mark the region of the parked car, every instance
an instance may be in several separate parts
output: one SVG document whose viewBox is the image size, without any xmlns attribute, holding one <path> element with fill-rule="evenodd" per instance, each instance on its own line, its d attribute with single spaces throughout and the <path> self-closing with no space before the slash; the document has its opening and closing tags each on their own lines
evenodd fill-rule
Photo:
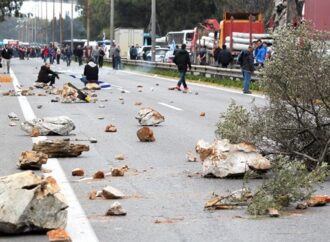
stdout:
<svg viewBox="0 0 330 242">
<path fill-rule="evenodd" d="M 143 46 L 139 48 L 138 49 L 138 54 L 137 59 L 140 60 L 147 60 L 147 56 L 151 50 L 152 46 L 151 45 L 145 45 L 147 46 Z M 155 48 L 157 49 L 161 47 L 156 45 Z"/>
<path fill-rule="evenodd" d="M 165 59 L 166 54 L 169 50 L 168 48 L 157 48 L 155 53 L 155 62 L 164 62 L 164 57 Z M 147 61 L 151 61 L 152 59 L 152 54 L 150 50 L 147 55 Z"/>
</svg>

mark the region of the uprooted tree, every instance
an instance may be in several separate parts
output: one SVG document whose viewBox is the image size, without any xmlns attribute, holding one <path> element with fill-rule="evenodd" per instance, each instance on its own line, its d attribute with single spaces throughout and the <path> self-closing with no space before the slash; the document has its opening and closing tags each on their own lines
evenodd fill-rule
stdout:
<svg viewBox="0 0 330 242">
<path fill-rule="evenodd" d="M 328 47 L 325 40 L 330 34 L 317 31 L 308 24 L 303 24 L 298 27 L 285 27 L 277 30 L 274 36 L 274 57 L 266 64 L 262 74 L 261 86 L 268 97 L 267 105 L 260 108 L 255 108 L 249 111 L 238 105 L 232 104 L 225 115 L 224 119 L 219 122 L 216 133 L 219 138 L 227 138 L 233 142 L 239 142 L 246 141 L 256 144 L 259 149 L 265 153 L 270 153 L 287 156 L 293 159 L 305 160 L 310 168 L 324 162 L 330 163 L 330 84 L 329 80 L 330 72 L 330 57 L 327 51 Z"/>
</svg>

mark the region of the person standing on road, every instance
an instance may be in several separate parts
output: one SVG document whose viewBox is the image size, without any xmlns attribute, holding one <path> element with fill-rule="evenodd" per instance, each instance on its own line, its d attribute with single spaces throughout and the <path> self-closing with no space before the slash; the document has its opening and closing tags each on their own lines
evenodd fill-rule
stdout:
<svg viewBox="0 0 330 242">
<path fill-rule="evenodd" d="M 59 48 L 58 46 L 56 49 L 56 58 L 57 64 L 60 64 L 61 50 L 60 46 Z"/>
<path fill-rule="evenodd" d="M 221 64 L 222 69 L 223 68 L 227 68 L 230 63 L 232 62 L 233 58 L 231 52 L 228 50 L 226 45 L 223 45 L 221 50 L 218 56 L 218 63 Z"/>
<path fill-rule="evenodd" d="M 102 46 L 99 51 L 99 67 L 102 68 L 103 66 L 104 59 L 105 53 L 104 49 Z"/>
<path fill-rule="evenodd" d="M 50 69 L 50 65 L 49 63 L 45 63 L 41 68 L 38 75 L 37 83 L 41 83 L 45 84 L 50 83 L 51 88 L 55 83 L 55 76 L 58 80 L 59 78 L 58 74 Z"/>
<path fill-rule="evenodd" d="M 186 73 L 188 67 L 190 71 L 191 69 L 191 64 L 189 54 L 186 50 L 186 45 L 182 43 L 181 50 L 177 51 L 177 52 L 173 60 L 173 62 L 177 65 L 179 73 L 180 73 L 180 79 L 177 84 L 177 90 L 181 91 L 181 85 L 183 85 L 185 91 L 189 90 L 188 89 L 185 78 Z"/>
<path fill-rule="evenodd" d="M 82 64 L 83 50 L 80 45 L 77 46 L 76 54 L 78 61 L 80 67 Z"/>
<path fill-rule="evenodd" d="M 71 48 L 71 47 L 67 45 L 64 52 L 67 64 L 67 66 L 70 66 L 71 62 L 72 53 Z"/>
<path fill-rule="evenodd" d="M 1 52 L 1 55 L 4 60 L 5 64 L 6 62 L 7 70 L 7 74 L 11 73 L 10 72 L 10 61 L 13 55 L 13 51 L 12 50 L 8 45 L 7 43 Z"/>
<path fill-rule="evenodd" d="M 92 53 L 91 53 L 93 60 L 94 58 L 94 62 L 97 66 L 99 64 L 99 60 L 100 52 L 98 44 L 95 48 L 91 47 L 92 49 Z"/>
<path fill-rule="evenodd" d="M 248 49 L 241 52 L 238 58 L 238 62 L 241 67 L 243 76 L 243 93 L 246 94 L 251 94 L 250 90 L 249 89 L 250 87 L 251 77 L 254 71 L 254 64 L 253 51 L 253 47 L 249 45 Z"/>
</svg>

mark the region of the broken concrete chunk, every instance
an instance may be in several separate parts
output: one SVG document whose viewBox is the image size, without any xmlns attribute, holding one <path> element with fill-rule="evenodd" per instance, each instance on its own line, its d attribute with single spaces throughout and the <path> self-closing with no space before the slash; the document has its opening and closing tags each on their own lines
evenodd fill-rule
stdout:
<svg viewBox="0 0 330 242">
<path fill-rule="evenodd" d="M 105 175 L 103 171 L 98 171 L 93 175 L 93 179 L 104 179 L 105 177 Z"/>
<path fill-rule="evenodd" d="M 201 117 L 205 117 L 206 113 L 205 115 L 205 112 L 201 112 L 200 115 Z"/>
<path fill-rule="evenodd" d="M 163 115 L 162 115 L 157 111 L 151 108 L 144 108 L 140 109 L 136 117 L 136 118 L 140 124 L 140 125 L 145 126 L 156 126 L 165 121 L 165 119 Z"/>
<path fill-rule="evenodd" d="M 196 146 L 196 151 L 200 156 L 200 157 L 203 162 L 203 176 L 207 176 L 210 175 L 221 178 L 233 176 L 240 176 L 244 175 L 247 171 L 252 170 L 261 173 L 268 171 L 271 167 L 270 161 L 255 151 L 247 144 L 230 144 L 228 140 L 218 140 L 211 144 L 208 143 L 202 140 L 199 140 Z"/>
<path fill-rule="evenodd" d="M 330 203 L 330 197 L 325 195 L 312 195 L 310 199 L 307 202 L 309 207 L 323 206 L 327 204 L 328 203 Z"/>
<path fill-rule="evenodd" d="M 197 162 L 197 158 L 192 152 L 188 152 L 186 155 L 186 157 L 189 163 L 190 162 Z"/>
<path fill-rule="evenodd" d="M 117 132 L 117 129 L 114 125 L 110 124 L 106 126 L 105 131 L 106 132 Z"/>
<path fill-rule="evenodd" d="M 39 129 L 40 133 L 40 135 L 44 136 L 49 135 L 62 135 L 64 136 L 69 135 L 70 132 L 75 129 L 75 126 L 73 122 L 69 117 L 65 116 L 58 116 L 56 117 L 50 117 L 40 118 L 42 119 L 37 118 L 23 122 L 21 125 L 21 129 L 26 132 L 26 133 L 31 134 L 33 128 L 35 128 Z"/>
<path fill-rule="evenodd" d="M 99 108 L 105 108 L 105 105 L 99 105 Z"/>
<path fill-rule="evenodd" d="M 31 137 L 37 137 L 41 135 L 40 130 L 37 128 L 32 128 L 31 135 Z"/>
<path fill-rule="evenodd" d="M 14 122 L 10 122 L 9 125 L 9 126 L 13 127 L 18 125 Z"/>
<path fill-rule="evenodd" d="M 85 173 L 83 169 L 81 168 L 76 168 L 72 170 L 72 176 L 84 176 Z"/>
<path fill-rule="evenodd" d="M 127 213 L 122 207 L 120 203 L 118 202 L 114 202 L 116 203 L 113 203 L 110 209 L 106 212 L 106 216 L 125 216 Z"/>
<path fill-rule="evenodd" d="M 125 172 L 129 171 L 128 170 L 128 166 L 126 164 L 125 166 L 114 168 L 112 168 L 111 173 L 111 175 L 115 177 L 120 176 L 124 176 Z"/>
<path fill-rule="evenodd" d="M 36 94 L 34 93 L 33 93 L 31 89 L 25 89 L 21 90 L 21 96 L 32 96 Z"/>
<path fill-rule="evenodd" d="M 176 90 L 176 86 L 172 86 L 174 87 L 169 87 L 168 90 Z"/>
<path fill-rule="evenodd" d="M 102 189 L 102 196 L 106 199 L 119 199 L 125 197 L 124 193 L 123 193 L 119 190 L 111 186 L 108 186 Z"/>
<path fill-rule="evenodd" d="M 12 121 L 19 121 L 19 119 L 16 113 L 12 112 L 8 114 L 8 118 Z"/>
<path fill-rule="evenodd" d="M 97 143 L 97 139 L 92 137 L 92 138 L 89 139 L 90 143 Z"/>
<path fill-rule="evenodd" d="M 47 163 L 48 157 L 48 155 L 41 152 L 31 151 L 23 151 L 21 155 L 18 162 L 17 161 L 17 165 L 20 169 L 25 170 L 29 169 L 34 170 L 40 170 L 42 165 Z"/>
<path fill-rule="evenodd" d="M 93 191 L 88 194 L 90 200 L 95 200 L 97 196 L 96 195 L 96 191 Z"/>
<path fill-rule="evenodd" d="M 88 145 L 80 144 L 73 144 L 68 141 L 61 139 L 59 140 L 51 140 L 39 141 L 38 143 L 34 143 L 33 145 L 33 149 L 32 150 L 45 153 L 46 154 L 50 157 L 52 158 L 57 157 L 75 157 L 80 156 L 82 152 L 87 151 L 89 151 L 89 147 Z"/>
<path fill-rule="evenodd" d="M 303 202 L 298 202 L 296 205 L 296 209 L 301 209 L 301 210 L 309 208 L 308 207 L 308 202 L 307 202 L 301 201 Z"/>
<path fill-rule="evenodd" d="M 37 105 L 37 108 L 40 109 L 44 106 L 41 105 Z"/>
<path fill-rule="evenodd" d="M 57 230 L 52 230 L 48 232 L 47 233 L 48 238 L 49 242 L 72 242 L 72 241 L 68 233 L 63 229 L 55 229 Z"/>
<path fill-rule="evenodd" d="M 269 216 L 272 217 L 279 217 L 280 215 L 278 210 L 274 208 L 268 208 L 267 211 Z"/>
<path fill-rule="evenodd" d="M 64 196 L 59 192 L 59 187 L 54 179 L 50 177 L 43 179 L 35 174 L 31 171 L 25 171 L 27 172 L 18 173 L 8 176 L 0 177 L 0 202 L 1 206 L 0 213 L 0 233 L 9 234 L 17 234 L 35 232 L 42 232 L 54 229 L 65 228 L 67 221 L 67 211 L 68 205 L 64 200 Z"/>
<path fill-rule="evenodd" d="M 148 127 L 142 127 L 144 128 L 140 128 L 137 132 L 137 135 L 138 139 L 142 142 L 154 142 L 155 140 L 154 134 L 152 130 Z"/>
<path fill-rule="evenodd" d="M 135 106 L 139 106 L 142 105 L 142 102 L 135 102 L 134 104 Z"/>
</svg>

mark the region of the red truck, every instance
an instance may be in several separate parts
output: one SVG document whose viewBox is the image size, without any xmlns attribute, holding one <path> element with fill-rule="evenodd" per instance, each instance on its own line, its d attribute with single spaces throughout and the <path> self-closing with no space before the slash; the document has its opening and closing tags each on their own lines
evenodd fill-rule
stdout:
<svg viewBox="0 0 330 242">
<path fill-rule="evenodd" d="M 324 31 L 330 31 L 330 20 L 329 16 L 330 8 L 330 0 L 305 0 L 305 2 L 303 10 L 303 19 L 311 21 L 316 29 Z"/>
</svg>

